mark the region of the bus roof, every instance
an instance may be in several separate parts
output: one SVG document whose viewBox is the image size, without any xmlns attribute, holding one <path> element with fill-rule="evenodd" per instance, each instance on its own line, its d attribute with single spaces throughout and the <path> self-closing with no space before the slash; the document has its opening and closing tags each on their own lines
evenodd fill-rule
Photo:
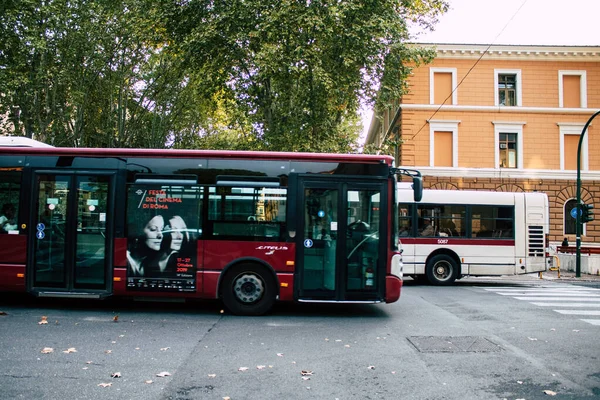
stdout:
<svg viewBox="0 0 600 400">
<path fill-rule="evenodd" d="M 345 154 L 323 153 L 252 151 L 212 150 L 186 150 L 164 149 L 137 149 L 115 148 L 69 148 L 55 147 L 41 143 L 44 146 L 36 147 L 10 146 L 0 146 L 0 154 L 21 155 L 57 156 L 94 157 L 148 157 L 171 158 L 204 158 L 278 160 L 287 160 L 333 162 L 381 163 L 393 166 L 393 157 L 385 155 Z"/>
<path fill-rule="evenodd" d="M 530 197 L 537 196 L 543 197 L 548 195 L 542 192 L 507 192 L 466 190 L 447 190 L 425 189 L 420 203 L 447 204 L 514 204 L 516 196 L 522 196 Z M 409 203 L 413 202 L 413 191 L 402 182 L 398 186 L 398 202 Z"/>
</svg>

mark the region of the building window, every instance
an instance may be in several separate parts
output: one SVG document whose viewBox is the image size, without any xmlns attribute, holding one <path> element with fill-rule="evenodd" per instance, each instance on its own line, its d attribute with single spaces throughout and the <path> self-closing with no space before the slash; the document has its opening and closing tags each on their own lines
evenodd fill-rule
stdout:
<svg viewBox="0 0 600 400">
<path fill-rule="evenodd" d="M 439 121 L 429 120 L 430 130 L 430 166 L 447 167 L 458 167 L 458 125 L 461 121 Z"/>
<path fill-rule="evenodd" d="M 517 168 L 517 133 L 499 133 L 499 144 L 500 166 L 502 168 Z"/>
<path fill-rule="evenodd" d="M 587 86 L 586 71 L 559 71 L 559 107 L 563 108 L 587 108 Z"/>
<path fill-rule="evenodd" d="M 523 128 L 524 122 L 493 122 L 495 126 L 495 164 L 496 168 L 523 168 Z"/>
<path fill-rule="evenodd" d="M 558 123 L 560 132 L 560 170 L 577 170 L 577 154 L 580 137 L 584 124 L 570 123 Z M 581 153 L 581 170 L 588 170 L 589 166 L 588 159 L 588 135 L 585 135 L 583 139 Z"/>
<path fill-rule="evenodd" d="M 496 89 L 495 94 L 495 105 L 500 106 L 522 106 L 521 83 L 521 70 L 495 70 L 495 85 Z"/>
<path fill-rule="evenodd" d="M 457 72 L 456 68 L 430 68 L 430 104 L 457 104 Z"/>
</svg>

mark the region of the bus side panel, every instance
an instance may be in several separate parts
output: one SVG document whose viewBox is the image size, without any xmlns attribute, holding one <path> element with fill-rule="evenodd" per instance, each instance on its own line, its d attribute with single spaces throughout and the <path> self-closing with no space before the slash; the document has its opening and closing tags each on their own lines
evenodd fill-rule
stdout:
<svg viewBox="0 0 600 400">
<path fill-rule="evenodd" d="M 270 266 L 277 274 L 276 284 L 279 286 L 280 298 L 293 299 L 293 278 L 295 254 L 295 247 L 294 243 L 276 242 L 253 242 L 231 241 L 205 241 L 204 260 L 204 277 L 203 298 L 216 298 L 218 294 L 218 285 L 220 281 L 222 272 L 229 266 L 239 262 Z M 283 287 L 282 283 L 287 283 L 289 287 Z M 279 279 L 285 276 L 285 281 Z"/>
<path fill-rule="evenodd" d="M 25 291 L 26 287 L 25 275 L 26 253 L 27 255 L 26 247 L 27 239 L 25 235 L 0 234 L 0 289 L 6 291 Z"/>
</svg>

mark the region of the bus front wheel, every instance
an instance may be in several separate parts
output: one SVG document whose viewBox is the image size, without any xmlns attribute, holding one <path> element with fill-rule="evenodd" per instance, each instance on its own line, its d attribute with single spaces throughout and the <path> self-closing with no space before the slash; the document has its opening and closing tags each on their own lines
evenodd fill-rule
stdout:
<svg viewBox="0 0 600 400">
<path fill-rule="evenodd" d="M 252 264 L 241 264 L 232 267 L 227 273 L 224 279 L 221 293 L 223 302 L 226 308 L 232 313 L 238 315 L 262 315 L 268 312 L 273 307 L 276 298 L 274 278 L 270 272 L 265 268 L 261 266 Z"/>
<path fill-rule="evenodd" d="M 427 264 L 426 272 L 427 278 L 430 284 L 439 286 L 452 284 L 457 279 L 458 273 L 458 266 L 455 260 L 447 254 L 438 254 L 430 259 Z"/>
</svg>

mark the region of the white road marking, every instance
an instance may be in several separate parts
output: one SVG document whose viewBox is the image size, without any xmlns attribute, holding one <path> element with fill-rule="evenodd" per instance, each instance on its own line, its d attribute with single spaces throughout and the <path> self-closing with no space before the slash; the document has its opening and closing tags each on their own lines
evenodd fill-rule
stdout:
<svg viewBox="0 0 600 400">
<path fill-rule="evenodd" d="M 600 316 L 600 310 L 552 310 L 554 311 L 561 314 L 568 315 L 581 315 L 596 316 Z"/>
<path fill-rule="evenodd" d="M 531 302 L 531 304 L 543 307 L 591 307 L 599 307 L 600 305 L 600 304 L 591 302 L 589 303 L 558 303 L 548 302 L 550 303 L 542 302 Z"/>
<path fill-rule="evenodd" d="M 573 301 L 592 302 L 596 302 L 600 303 L 600 298 L 574 297 L 569 298 L 561 297 L 551 297 L 529 296 L 525 297 L 523 296 L 513 297 L 518 300 L 539 301 Z"/>
<path fill-rule="evenodd" d="M 583 321 L 593 325 L 600 326 L 600 319 L 581 319 L 581 321 Z"/>
</svg>

